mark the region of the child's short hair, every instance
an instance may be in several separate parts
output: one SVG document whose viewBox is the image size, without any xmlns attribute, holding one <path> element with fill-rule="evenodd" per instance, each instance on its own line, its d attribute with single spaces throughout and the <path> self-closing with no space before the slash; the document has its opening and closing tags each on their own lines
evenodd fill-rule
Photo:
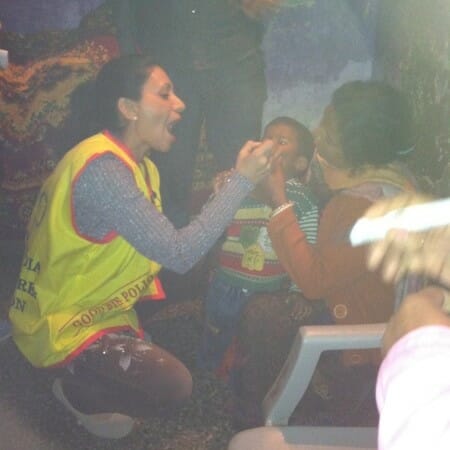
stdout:
<svg viewBox="0 0 450 450">
<path fill-rule="evenodd" d="M 269 127 L 281 124 L 288 126 L 295 130 L 297 134 L 300 145 L 299 149 L 302 155 L 308 159 L 308 162 L 312 158 L 314 151 L 314 143 L 312 134 L 310 130 L 304 125 L 295 119 L 291 117 L 287 116 L 279 116 L 272 120 L 264 127 L 265 132 Z"/>
</svg>

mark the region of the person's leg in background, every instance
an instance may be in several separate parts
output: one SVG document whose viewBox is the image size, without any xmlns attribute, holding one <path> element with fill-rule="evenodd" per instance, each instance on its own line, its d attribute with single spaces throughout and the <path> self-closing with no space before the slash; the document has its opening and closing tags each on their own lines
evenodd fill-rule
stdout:
<svg viewBox="0 0 450 450">
<path fill-rule="evenodd" d="M 267 97 L 267 90 L 262 56 L 259 51 L 232 66 L 211 70 L 211 80 L 208 84 L 210 92 L 204 95 L 205 105 L 206 130 L 208 146 L 214 155 L 219 171 L 226 170 L 234 166 L 237 154 L 244 143 L 248 140 L 260 140 L 261 125 L 264 103 Z"/>
<path fill-rule="evenodd" d="M 199 144 L 200 130 L 203 118 L 200 96 L 198 89 L 198 74 L 193 70 L 182 71 L 173 69 L 169 74 L 175 87 L 175 93 L 186 103 L 186 108 L 182 115 L 182 119 L 173 130 L 177 140 L 168 153 L 152 153 L 152 159 L 159 169 L 161 182 L 161 192 L 163 211 L 177 229 L 187 225 L 190 220 L 189 206 L 193 176 Z"/>
<path fill-rule="evenodd" d="M 200 96 L 198 92 L 198 74 L 193 70 L 169 70 L 169 74 L 175 87 L 175 93 L 186 103 L 186 109 L 183 113 L 181 121 L 177 124 L 174 130 L 177 140 L 168 153 L 153 153 L 152 158 L 159 170 L 160 174 L 161 192 L 163 211 L 176 228 L 182 228 L 190 222 L 190 201 L 192 189 L 193 176 L 199 144 L 200 130 L 203 118 Z M 196 296 L 195 284 L 192 279 L 192 272 L 182 275 L 163 268 L 160 273 L 160 278 L 169 301 L 189 300 Z"/>
</svg>

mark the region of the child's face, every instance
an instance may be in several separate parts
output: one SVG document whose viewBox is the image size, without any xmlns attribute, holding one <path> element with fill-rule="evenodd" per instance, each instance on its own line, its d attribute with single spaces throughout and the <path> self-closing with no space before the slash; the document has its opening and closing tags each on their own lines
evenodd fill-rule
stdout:
<svg viewBox="0 0 450 450">
<path fill-rule="evenodd" d="M 297 161 L 300 156 L 301 158 L 300 144 L 297 132 L 291 126 L 281 123 L 279 124 L 275 124 L 266 128 L 264 134 L 264 139 L 271 139 L 274 143 L 274 154 L 281 154 L 281 163 L 286 179 L 287 179 L 300 175 L 298 172 L 298 166 Z"/>
</svg>

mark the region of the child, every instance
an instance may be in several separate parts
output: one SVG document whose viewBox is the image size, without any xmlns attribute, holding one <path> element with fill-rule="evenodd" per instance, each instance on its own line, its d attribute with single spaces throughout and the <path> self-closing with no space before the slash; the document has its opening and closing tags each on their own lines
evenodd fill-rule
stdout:
<svg viewBox="0 0 450 450">
<path fill-rule="evenodd" d="M 297 289 L 290 282 L 287 274 L 281 265 L 271 245 L 266 227 L 273 209 L 258 200 L 258 190 L 262 188 L 258 187 L 242 203 L 233 220 L 226 231 L 225 238 L 218 252 L 218 266 L 212 276 L 205 301 L 205 324 L 199 352 L 198 362 L 200 367 L 215 371 L 220 368 L 225 353 L 231 344 L 241 312 L 252 295 L 258 293 L 275 293 L 281 290 L 286 296 L 289 289 Z M 274 151 L 281 153 L 282 164 L 286 179 L 286 187 L 289 199 L 294 203 L 295 211 L 309 242 L 314 243 L 317 231 L 319 213 L 315 198 L 310 190 L 304 183 L 314 148 L 312 135 L 306 127 L 291 117 L 278 117 L 270 122 L 265 128 L 263 138 L 273 140 L 275 144 Z M 224 174 L 219 174 L 217 178 L 223 178 Z"/>
</svg>

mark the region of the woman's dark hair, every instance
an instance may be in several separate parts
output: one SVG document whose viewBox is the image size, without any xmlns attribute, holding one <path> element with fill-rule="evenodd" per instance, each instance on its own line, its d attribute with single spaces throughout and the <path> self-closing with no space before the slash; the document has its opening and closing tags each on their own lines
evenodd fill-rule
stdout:
<svg viewBox="0 0 450 450">
<path fill-rule="evenodd" d="M 152 58 L 148 56 L 136 55 L 126 55 L 111 60 L 102 67 L 97 76 L 95 82 L 95 96 L 98 131 L 104 128 L 114 131 L 118 131 L 124 126 L 117 108 L 117 103 L 120 98 L 126 98 L 138 101 L 141 97 L 143 86 L 147 80 L 152 70 L 156 65 Z"/>
<path fill-rule="evenodd" d="M 314 151 L 314 143 L 312 134 L 308 128 L 304 125 L 295 119 L 291 117 L 287 116 L 279 116 L 274 119 L 268 123 L 265 127 L 266 131 L 270 127 L 281 124 L 285 125 L 291 128 L 296 132 L 300 145 L 299 150 L 302 156 L 306 157 L 308 161 L 312 158 Z"/>
<path fill-rule="evenodd" d="M 152 70 L 156 65 L 150 57 L 138 55 L 127 55 L 110 60 L 99 71 L 96 78 L 82 83 L 72 92 L 70 100 L 70 110 L 67 122 L 67 128 L 64 141 L 61 147 L 60 156 L 80 141 L 104 129 L 117 133 L 124 125 L 117 107 L 118 100 L 122 97 L 136 100 L 140 99 L 142 89 Z"/>
<path fill-rule="evenodd" d="M 376 166 L 384 165 L 399 159 L 413 147 L 413 122 L 411 109 L 406 98 L 401 92 L 385 83 L 377 81 L 353 81 L 344 84 L 333 93 L 331 104 L 335 114 L 339 140 L 347 164 L 353 168 L 358 168 L 368 164 Z"/>
</svg>

